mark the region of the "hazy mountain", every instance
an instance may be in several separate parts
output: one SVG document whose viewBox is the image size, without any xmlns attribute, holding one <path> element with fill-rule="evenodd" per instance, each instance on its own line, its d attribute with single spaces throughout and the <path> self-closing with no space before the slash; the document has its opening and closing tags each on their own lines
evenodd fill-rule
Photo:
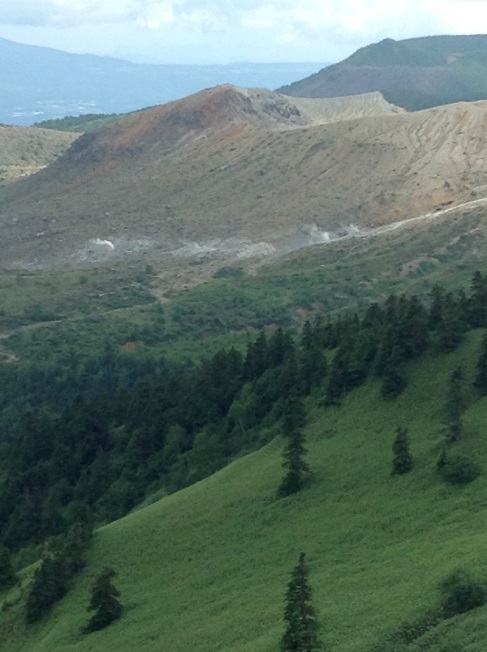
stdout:
<svg viewBox="0 0 487 652">
<path fill-rule="evenodd" d="M 433 36 L 396 41 L 387 39 L 360 49 L 342 62 L 329 66 L 302 80 L 279 89 L 283 94 L 300 97 L 330 97 L 380 91 L 388 101 L 411 110 L 415 110 L 454 102 L 487 99 L 487 35 L 469 36 Z"/>
<path fill-rule="evenodd" d="M 160 65 L 138 64 L 107 57 L 72 54 L 44 47 L 28 46 L 0 38 L 0 58 L 3 64 L 0 70 L 0 122 L 11 124 L 28 125 L 41 120 L 88 113 L 122 113 L 177 99 L 207 87 L 225 83 L 272 88 L 294 81 L 319 69 L 324 64 L 316 63 L 237 63 L 226 65 Z"/>
</svg>

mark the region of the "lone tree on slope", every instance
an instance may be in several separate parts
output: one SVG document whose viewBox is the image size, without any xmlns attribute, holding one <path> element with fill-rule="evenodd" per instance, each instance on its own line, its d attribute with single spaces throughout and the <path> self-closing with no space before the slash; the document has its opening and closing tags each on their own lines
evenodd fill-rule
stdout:
<svg viewBox="0 0 487 652">
<path fill-rule="evenodd" d="M 408 429 L 399 426 L 396 431 L 396 436 L 392 448 L 394 456 L 393 461 L 392 475 L 401 475 L 410 472 L 413 468 L 413 460 L 409 448 Z"/>
<path fill-rule="evenodd" d="M 281 640 L 280 652 L 321 652 L 322 648 L 318 633 L 318 629 L 314 610 L 312 603 L 312 592 L 308 580 L 308 570 L 304 552 L 301 552 L 297 566 L 294 569 L 286 593 L 286 604 L 284 614 L 284 619 L 286 623 L 286 628 Z"/>
<path fill-rule="evenodd" d="M 308 465 L 303 458 L 306 454 L 305 439 L 301 429 L 305 422 L 305 411 L 301 400 L 295 396 L 291 395 L 287 400 L 283 412 L 283 433 L 287 440 L 287 444 L 283 451 L 283 458 L 282 465 L 287 471 L 281 482 L 277 493 L 278 497 L 284 497 L 300 491 L 304 485 L 309 469 Z"/>
<path fill-rule="evenodd" d="M 307 451 L 304 445 L 305 440 L 304 436 L 300 430 L 295 430 L 289 436 L 289 441 L 283 452 L 283 459 L 282 466 L 288 471 L 283 478 L 278 490 L 278 497 L 284 497 L 298 492 L 303 488 L 309 468 L 308 464 L 305 462 L 304 457 Z"/>
<path fill-rule="evenodd" d="M 116 573 L 112 568 L 104 568 L 97 578 L 92 589 L 90 604 L 87 610 L 95 612 L 84 629 L 85 633 L 96 631 L 104 628 L 116 620 L 120 618 L 122 611 L 122 606 L 118 600 L 120 593 L 113 585 L 112 580 Z"/>
</svg>

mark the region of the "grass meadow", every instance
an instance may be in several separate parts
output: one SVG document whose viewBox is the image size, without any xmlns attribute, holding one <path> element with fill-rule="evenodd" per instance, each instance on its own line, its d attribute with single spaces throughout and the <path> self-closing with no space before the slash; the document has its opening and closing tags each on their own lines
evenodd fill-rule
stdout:
<svg viewBox="0 0 487 652">
<path fill-rule="evenodd" d="M 3 597 L 14 604 L 10 610 L 1 614 L 0 649 L 10 652 L 93 652 L 113 650 L 120 652 L 216 652 L 273 652 L 279 649 L 286 584 L 300 552 L 306 551 L 324 649 L 336 652 L 368 652 L 376 649 L 445 652 L 479 652 L 487 635 L 487 607 L 444 621 L 407 646 L 398 643 L 385 648 L 376 647 L 405 623 L 413 623 L 439 604 L 439 582 L 456 567 L 466 568 L 487 580 L 485 513 L 487 494 L 485 421 L 487 414 L 487 399 L 478 400 L 469 389 L 481 334 L 475 331 L 458 351 L 442 357 L 428 355 L 408 367 L 410 385 L 398 399 L 384 403 L 379 397 L 379 386 L 374 379 L 348 396 L 341 407 L 321 407 L 319 392 L 309 400 L 307 434 L 308 460 L 312 473 L 308 487 L 299 494 L 277 501 L 275 495 L 281 476 L 281 437 L 257 452 L 237 460 L 218 473 L 182 491 L 166 497 L 98 530 L 95 536 L 87 568 L 47 621 L 27 629 L 23 623 L 22 599 L 18 588 Z M 465 435 L 454 447 L 479 463 L 484 472 L 469 485 L 459 487 L 442 482 L 436 468 L 442 434 L 443 406 L 449 374 L 459 364 L 464 365 L 470 405 L 464 416 Z M 124 608 L 122 619 L 105 630 L 85 636 L 80 632 L 88 617 L 86 610 L 92 580 L 105 564 L 114 568 Z M 400 425 L 408 427 L 415 469 L 405 476 L 391 477 L 391 449 L 395 428 Z"/>
</svg>

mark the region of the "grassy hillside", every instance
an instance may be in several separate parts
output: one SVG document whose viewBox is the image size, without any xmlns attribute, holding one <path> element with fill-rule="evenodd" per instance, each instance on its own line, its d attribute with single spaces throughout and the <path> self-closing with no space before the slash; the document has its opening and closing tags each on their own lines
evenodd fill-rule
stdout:
<svg viewBox="0 0 487 652">
<path fill-rule="evenodd" d="M 302 493 L 277 501 L 274 494 L 279 483 L 282 442 L 279 437 L 262 450 L 237 461 L 216 475 L 98 530 L 87 566 L 70 594 L 55 609 L 48 621 L 26 631 L 17 589 L 2 597 L 16 604 L 0 615 L 0 649 L 10 652 L 86 652 L 93 650 L 199 652 L 270 652 L 278 648 L 281 633 L 284 591 L 301 549 L 308 553 L 311 580 L 325 648 L 340 652 L 368 652 L 404 622 L 414 622 L 439 603 L 438 583 L 457 566 L 468 568 L 487 580 L 485 549 L 487 540 L 482 516 L 487 499 L 484 426 L 487 413 L 487 399 L 478 400 L 469 389 L 464 439 L 453 447 L 480 463 L 484 473 L 469 485 L 461 488 L 443 483 L 436 470 L 442 426 L 442 408 L 451 371 L 461 362 L 470 388 L 482 333 L 473 331 L 461 349 L 439 358 L 430 354 L 407 367 L 411 384 L 397 400 L 382 403 L 375 380 L 350 394 L 341 407 L 320 408 L 320 393 L 309 400 L 307 435 L 312 481 Z M 101 632 L 84 637 L 79 633 L 88 618 L 85 612 L 94 575 L 106 564 L 113 566 L 125 609 L 122 619 Z M 432 652 L 481 650 L 487 634 L 487 608 L 483 608 L 445 621 L 423 636 Z M 398 425 L 408 426 L 416 469 L 404 477 L 391 477 L 391 444 Z M 413 652 L 421 648 L 396 644 L 382 649 Z"/>
<path fill-rule="evenodd" d="M 83 133 L 93 131 L 105 125 L 120 119 L 124 114 L 88 114 L 77 116 L 68 116 L 61 118 L 46 120 L 36 123 L 33 126 L 46 129 L 51 129 L 57 131 Z"/>
</svg>

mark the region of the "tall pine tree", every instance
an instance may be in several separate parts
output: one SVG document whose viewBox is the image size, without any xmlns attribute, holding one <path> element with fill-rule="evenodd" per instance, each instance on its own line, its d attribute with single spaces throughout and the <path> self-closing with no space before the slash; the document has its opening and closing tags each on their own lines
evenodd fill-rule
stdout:
<svg viewBox="0 0 487 652">
<path fill-rule="evenodd" d="M 305 439 L 301 427 L 304 425 L 305 415 L 301 400 L 294 396 L 288 398 L 284 408 L 284 417 L 283 421 L 284 431 L 284 435 L 288 441 L 283 453 L 283 459 L 282 466 L 286 469 L 286 473 L 282 480 L 277 493 L 278 497 L 284 497 L 300 491 L 304 485 L 309 468 L 304 459 L 306 454 Z"/>
<path fill-rule="evenodd" d="M 479 391 L 482 396 L 487 395 L 487 331 L 483 337 L 481 345 L 480 354 L 478 359 L 476 368 L 477 372 L 474 384 Z"/>
<path fill-rule="evenodd" d="M 281 640 L 281 652 L 320 652 L 322 648 L 318 633 L 318 628 L 314 609 L 312 605 L 312 593 L 308 578 L 308 568 L 304 552 L 301 552 L 298 563 L 294 569 L 286 593 L 286 604 L 284 614 L 284 619 L 286 624 L 284 633 Z"/>
</svg>

